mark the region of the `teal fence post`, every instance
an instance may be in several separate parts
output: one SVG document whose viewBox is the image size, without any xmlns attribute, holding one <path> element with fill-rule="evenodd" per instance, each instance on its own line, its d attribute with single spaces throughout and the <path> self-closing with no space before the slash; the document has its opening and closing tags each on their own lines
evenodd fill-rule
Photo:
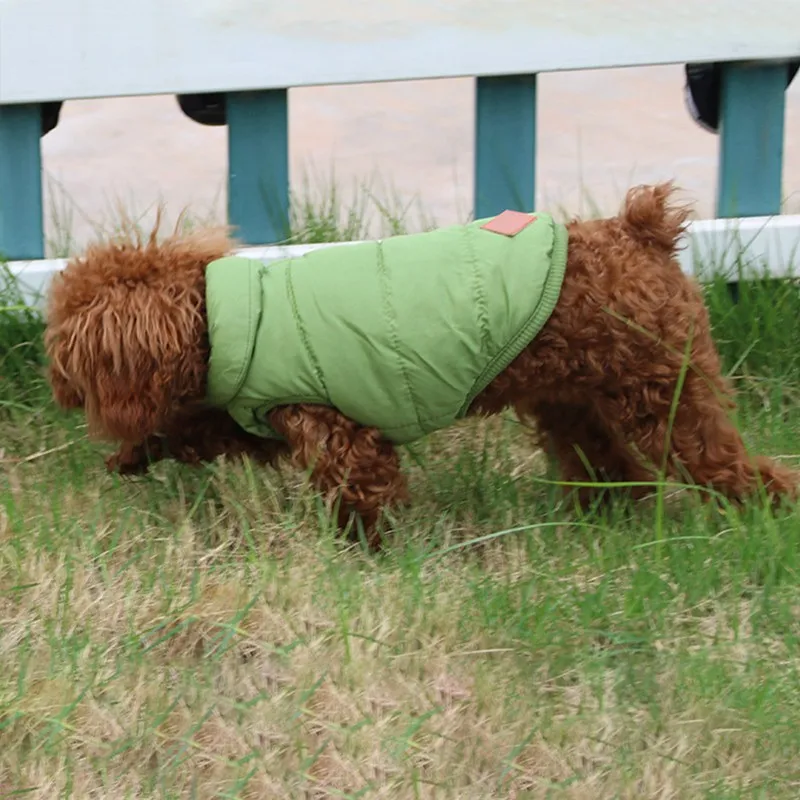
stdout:
<svg viewBox="0 0 800 800">
<path fill-rule="evenodd" d="M 717 216 L 728 218 L 779 214 L 781 210 L 785 99 L 788 66 L 784 63 L 756 64 L 731 63 L 723 65 L 721 98 Z"/>
<path fill-rule="evenodd" d="M 229 158 L 228 175 L 228 221 L 234 228 L 234 235 L 245 244 L 271 244 L 284 240 L 289 232 L 288 97 L 288 90 L 265 90 L 265 91 L 229 93 L 226 98 Z"/>
<path fill-rule="evenodd" d="M 474 216 L 478 219 L 494 215 L 504 210 L 533 211 L 535 204 L 536 107 L 536 75 L 483 76 L 477 79 L 476 92 L 475 179 L 474 188 Z"/>
<path fill-rule="evenodd" d="M 0 257 L 15 260 L 40 259 L 44 257 L 42 179 L 40 141 L 41 133 L 41 110 L 39 105 L 26 104 L 22 105 L 0 105 Z"/>
</svg>

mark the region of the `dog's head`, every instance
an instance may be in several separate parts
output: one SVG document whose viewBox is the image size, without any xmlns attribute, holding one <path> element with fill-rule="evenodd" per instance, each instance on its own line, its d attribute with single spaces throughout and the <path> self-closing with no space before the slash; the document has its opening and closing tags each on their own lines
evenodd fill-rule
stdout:
<svg viewBox="0 0 800 800">
<path fill-rule="evenodd" d="M 45 345 L 49 360 L 49 379 L 56 402 L 64 408 L 84 408 L 92 435 L 119 441 L 139 442 L 166 426 L 187 404 L 201 399 L 205 391 L 207 344 L 205 312 L 205 269 L 208 263 L 230 252 L 232 245 L 224 230 L 210 230 L 188 234 L 177 234 L 158 242 L 156 229 L 147 240 L 129 233 L 108 242 L 91 246 L 82 257 L 73 260 L 53 280 L 49 293 Z"/>
</svg>

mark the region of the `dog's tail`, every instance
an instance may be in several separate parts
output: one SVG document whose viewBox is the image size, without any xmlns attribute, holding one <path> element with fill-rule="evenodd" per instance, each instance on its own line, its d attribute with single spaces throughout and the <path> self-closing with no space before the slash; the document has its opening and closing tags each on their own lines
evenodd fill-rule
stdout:
<svg viewBox="0 0 800 800">
<path fill-rule="evenodd" d="M 685 231 L 690 210 L 687 206 L 677 204 L 672 200 L 677 189 L 671 181 L 649 186 L 638 186 L 628 190 L 623 208 L 619 215 L 620 221 L 628 234 L 643 245 L 650 246 L 670 254 L 675 252 Z"/>
</svg>

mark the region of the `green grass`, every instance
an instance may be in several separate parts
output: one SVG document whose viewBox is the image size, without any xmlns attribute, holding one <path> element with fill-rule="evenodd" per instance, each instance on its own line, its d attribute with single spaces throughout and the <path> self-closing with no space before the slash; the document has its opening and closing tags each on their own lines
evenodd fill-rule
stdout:
<svg viewBox="0 0 800 800">
<path fill-rule="evenodd" d="M 689 493 L 600 514 L 579 515 L 548 480 L 542 459 L 513 418 L 462 424 L 404 452 L 415 505 L 396 519 L 396 532 L 385 553 L 373 557 L 340 541 L 302 477 L 222 463 L 199 471 L 161 463 L 148 478 L 124 481 L 103 472 L 104 447 L 88 442 L 81 418 L 52 408 L 42 374 L 41 319 L 26 310 L 0 311 L 0 797 L 196 798 L 725 798 L 795 798 L 800 796 L 800 521 L 793 510 L 713 510 Z M 799 369 L 800 297 L 795 284 L 763 281 L 745 285 L 737 307 L 720 281 L 707 290 L 717 341 L 741 391 L 740 422 L 751 446 L 792 460 L 800 452 Z M 313 204 L 297 210 L 298 239 L 358 238 L 360 217 Z M 18 308 L 12 283 L 3 283 L 0 308 Z"/>
</svg>

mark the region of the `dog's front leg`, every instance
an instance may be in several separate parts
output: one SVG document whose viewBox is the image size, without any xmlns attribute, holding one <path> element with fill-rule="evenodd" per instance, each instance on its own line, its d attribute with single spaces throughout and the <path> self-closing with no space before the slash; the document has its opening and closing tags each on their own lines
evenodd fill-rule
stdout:
<svg viewBox="0 0 800 800">
<path fill-rule="evenodd" d="M 362 426 L 330 407 L 311 405 L 296 405 L 279 408 L 270 414 L 270 424 L 288 441 L 293 462 L 302 469 L 310 469 L 313 483 L 329 502 L 340 501 L 338 523 L 343 529 L 354 513 L 362 519 L 369 546 L 376 549 L 382 543 L 378 523 L 384 509 L 407 501 L 407 486 L 395 447 L 376 429 Z"/>
<path fill-rule="evenodd" d="M 123 475 L 133 475 L 146 473 L 150 465 L 164 457 L 163 442 L 159 437 L 153 436 L 144 442 L 136 443 L 126 442 L 121 444 L 117 452 L 110 456 L 104 461 L 109 472 L 116 472 Z"/>
</svg>

